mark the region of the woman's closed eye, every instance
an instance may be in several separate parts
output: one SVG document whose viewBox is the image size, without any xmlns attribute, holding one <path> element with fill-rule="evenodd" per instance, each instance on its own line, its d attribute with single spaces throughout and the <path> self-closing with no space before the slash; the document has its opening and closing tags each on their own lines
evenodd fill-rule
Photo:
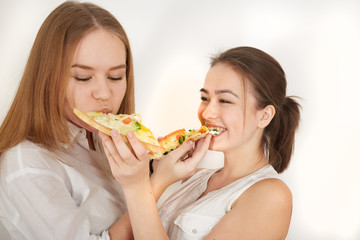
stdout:
<svg viewBox="0 0 360 240">
<path fill-rule="evenodd" d="M 118 81 L 123 79 L 123 76 L 119 77 L 112 77 L 108 76 L 107 78 L 114 81 Z"/>
<path fill-rule="evenodd" d="M 91 79 L 91 77 L 79 77 L 75 76 L 74 78 L 79 81 L 87 81 Z"/>
<path fill-rule="evenodd" d="M 220 99 L 219 102 L 222 103 L 232 103 L 232 102 L 224 99 Z"/>
<path fill-rule="evenodd" d="M 219 99 L 220 104 L 221 103 L 225 103 L 229 104 L 233 103 L 233 102 L 223 99 Z M 201 97 L 201 101 L 205 102 L 206 101 L 210 101 L 210 99 L 206 97 L 202 96 Z"/>
<path fill-rule="evenodd" d="M 87 81 L 93 78 L 91 77 L 79 77 L 75 76 L 74 78 L 79 81 Z M 107 78 L 110 80 L 114 81 L 118 81 L 123 79 L 123 76 L 119 77 L 112 77 L 108 76 Z"/>
</svg>

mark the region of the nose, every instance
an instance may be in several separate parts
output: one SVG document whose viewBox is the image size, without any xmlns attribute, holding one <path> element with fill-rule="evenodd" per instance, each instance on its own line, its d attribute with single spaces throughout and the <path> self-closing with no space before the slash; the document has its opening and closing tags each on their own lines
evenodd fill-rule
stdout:
<svg viewBox="0 0 360 240">
<path fill-rule="evenodd" d="M 212 120 L 217 118 L 218 116 L 218 110 L 214 103 L 210 102 L 211 103 L 207 104 L 203 110 L 202 114 L 201 115 L 204 120 Z"/>
<path fill-rule="evenodd" d="M 93 91 L 93 97 L 97 100 L 108 100 L 111 96 L 111 89 L 108 82 L 106 78 L 98 78 L 96 82 L 98 84 L 94 84 Z"/>
</svg>

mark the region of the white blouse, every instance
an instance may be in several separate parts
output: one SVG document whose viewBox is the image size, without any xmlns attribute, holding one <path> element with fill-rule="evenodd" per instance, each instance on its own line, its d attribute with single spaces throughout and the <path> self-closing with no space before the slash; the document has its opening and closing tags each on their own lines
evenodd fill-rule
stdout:
<svg viewBox="0 0 360 240">
<path fill-rule="evenodd" d="M 29 141 L 25 141 L 12 148 L 1 155 L 0 162 L 0 219 L 13 239 L 32 239 L 37 240 L 64 239 L 110 239 L 107 230 L 126 210 L 124 197 L 120 187 L 113 178 L 106 174 L 106 158 L 104 154 L 89 149 L 85 130 L 69 124 L 73 137 L 72 144 L 66 147 L 66 152 L 61 152 L 56 155 Z"/>
<path fill-rule="evenodd" d="M 278 174 L 271 165 L 267 165 L 257 171 L 249 175 L 239 179 L 220 189 L 212 191 L 199 199 L 202 193 L 206 190 L 208 181 L 213 174 L 218 170 L 216 169 L 205 169 L 196 173 L 189 179 L 178 187 L 164 202 L 159 208 L 159 212 L 162 222 L 167 233 L 171 240 L 194 240 L 202 239 L 209 234 L 211 230 L 221 219 L 226 213 L 230 211 L 233 203 L 242 193 L 258 181 L 268 178 L 277 178 Z"/>
</svg>

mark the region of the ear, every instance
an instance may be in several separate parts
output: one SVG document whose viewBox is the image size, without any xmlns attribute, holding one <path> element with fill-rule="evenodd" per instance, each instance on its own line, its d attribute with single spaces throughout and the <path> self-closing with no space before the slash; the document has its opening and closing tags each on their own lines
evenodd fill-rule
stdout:
<svg viewBox="0 0 360 240">
<path fill-rule="evenodd" d="M 263 109 L 258 111 L 257 115 L 258 119 L 258 127 L 260 128 L 264 128 L 269 125 L 274 116 L 276 111 L 275 112 L 275 107 L 272 105 L 268 105 Z"/>
</svg>

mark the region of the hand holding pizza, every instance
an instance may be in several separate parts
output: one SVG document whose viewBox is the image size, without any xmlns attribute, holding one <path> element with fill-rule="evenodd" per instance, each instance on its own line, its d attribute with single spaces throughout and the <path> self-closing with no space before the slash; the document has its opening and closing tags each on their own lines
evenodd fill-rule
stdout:
<svg viewBox="0 0 360 240">
<path fill-rule="evenodd" d="M 116 180 L 121 184 L 123 188 L 131 187 L 135 185 L 141 185 L 145 181 L 149 181 L 149 160 L 147 151 L 142 144 L 137 138 L 133 132 L 128 132 L 126 135 L 128 144 L 125 142 L 122 137 L 117 130 L 111 130 L 111 137 L 99 131 L 99 136 L 101 137 L 104 150 L 108 160 L 113 175 Z"/>
<path fill-rule="evenodd" d="M 110 137 L 100 132 L 99 134 L 102 140 L 104 149 L 110 165 L 112 173 L 116 180 L 125 188 L 137 185 L 141 186 L 144 182 L 149 180 L 149 160 L 147 151 L 139 140 L 135 136 L 132 132 L 127 132 L 127 138 L 129 145 L 125 143 L 121 136 L 116 130 L 111 130 L 111 137 Z M 153 184 L 160 188 L 164 188 L 177 181 L 185 178 L 193 174 L 197 165 L 205 155 L 210 143 L 211 134 L 207 137 L 199 140 L 194 149 L 193 150 L 194 143 L 193 141 L 189 141 L 174 150 L 159 161 L 156 171 L 153 175 L 151 180 Z"/>
<path fill-rule="evenodd" d="M 149 158 L 160 159 L 154 161 L 159 161 L 156 171 L 153 175 L 151 182 L 161 190 L 165 190 L 166 187 L 177 181 L 191 176 L 194 172 L 197 165 L 204 156 L 209 147 L 211 135 L 217 135 L 219 130 L 215 129 L 210 129 L 204 126 L 197 130 L 193 129 L 188 131 L 181 129 L 173 132 L 158 141 L 149 129 L 144 126 L 141 122 L 141 116 L 137 114 L 126 115 L 122 114 L 116 115 L 99 112 L 83 112 L 77 109 L 74 109 L 75 114 L 82 120 L 99 131 L 100 136 L 114 177 L 124 188 L 137 185 L 141 187 L 144 181 L 149 181 Z"/>
<path fill-rule="evenodd" d="M 196 143 L 192 141 L 187 141 L 171 152 L 157 161 L 155 170 L 152 176 L 152 182 L 154 186 L 166 187 L 175 182 L 183 179 L 187 178 L 195 173 L 196 167 L 198 164 L 204 157 L 208 149 L 210 144 L 210 140 L 212 135 L 209 134 L 204 138 L 199 139 Z"/>
</svg>

